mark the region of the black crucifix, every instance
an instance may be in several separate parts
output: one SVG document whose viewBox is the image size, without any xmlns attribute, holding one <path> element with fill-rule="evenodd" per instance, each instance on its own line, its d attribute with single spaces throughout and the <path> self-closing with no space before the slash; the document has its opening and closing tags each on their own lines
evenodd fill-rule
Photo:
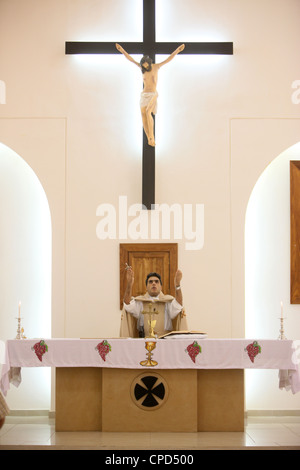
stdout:
<svg viewBox="0 0 300 470">
<path fill-rule="evenodd" d="M 123 42 L 119 41 L 123 48 L 130 54 L 140 54 L 147 55 L 155 62 L 155 58 L 156 54 L 170 54 L 182 43 L 166 42 L 156 42 L 155 37 L 155 0 L 143 0 L 143 42 Z M 142 203 L 148 209 L 152 209 L 152 204 L 155 204 L 155 147 L 148 145 L 147 139 L 144 131 L 143 133 L 143 156 L 142 179 Z M 116 42 L 65 42 L 65 54 L 121 54 L 116 48 Z M 222 54 L 233 55 L 233 42 L 187 42 L 184 49 L 180 54 Z"/>
</svg>

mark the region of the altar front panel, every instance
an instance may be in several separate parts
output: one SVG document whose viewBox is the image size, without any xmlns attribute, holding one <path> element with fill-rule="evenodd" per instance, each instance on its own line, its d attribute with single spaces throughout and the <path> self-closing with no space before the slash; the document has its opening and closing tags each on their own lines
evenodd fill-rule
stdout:
<svg viewBox="0 0 300 470">
<path fill-rule="evenodd" d="M 197 371 L 189 370 L 172 370 L 143 371 L 124 369 L 103 369 L 102 407 L 102 431 L 143 432 L 197 432 Z M 137 388 L 138 393 L 134 394 Z"/>
<path fill-rule="evenodd" d="M 56 431 L 101 431 L 102 427 L 102 369 L 98 368 L 83 368 L 72 367 L 68 368 L 56 368 L 56 394 L 55 398 L 56 404 L 55 423 Z"/>
<path fill-rule="evenodd" d="M 242 432 L 244 429 L 244 414 L 245 410 L 244 399 L 244 370 L 236 369 L 223 369 L 215 370 L 204 369 L 197 371 L 197 431 L 216 432 L 229 431 L 234 432 L 238 431 Z"/>
<path fill-rule="evenodd" d="M 80 367 L 82 368 L 56 368 L 56 431 L 91 431 L 114 432 L 190 432 L 207 431 L 242 432 L 244 428 L 244 370 L 187 370 L 163 369 L 142 371 L 138 370 L 109 368 L 105 369 Z M 101 382 L 102 388 L 98 388 Z"/>
</svg>

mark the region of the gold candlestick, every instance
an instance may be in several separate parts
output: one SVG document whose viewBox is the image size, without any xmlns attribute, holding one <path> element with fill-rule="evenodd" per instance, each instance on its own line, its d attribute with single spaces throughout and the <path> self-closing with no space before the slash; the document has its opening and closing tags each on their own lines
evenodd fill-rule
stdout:
<svg viewBox="0 0 300 470">
<path fill-rule="evenodd" d="M 17 318 L 18 322 L 17 333 L 17 335 L 15 339 L 19 339 L 17 340 L 21 339 L 21 318 L 19 315 Z"/>
<path fill-rule="evenodd" d="M 21 317 L 17 317 L 18 323 L 17 330 L 17 334 L 15 338 L 16 339 L 18 340 L 27 339 L 25 335 L 24 334 L 24 329 L 25 328 L 21 327 L 21 319 L 22 319 Z"/>
<path fill-rule="evenodd" d="M 278 339 L 282 340 L 286 340 L 287 339 L 284 334 L 284 318 L 282 315 L 280 318 L 280 331 L 279 329 L 280 335 L 279 333 Z"/>
<path fill-rule="evenodd" d="M 17 334 L 15 339 L 19 340 L 22 339 L 26 339 L 26 336 L 24 334 L 24 329 L 25 328 L 21 327 L 21 319 L 22 319 L 20 315 L 21 315 L 21 302 L 19 302 L 18 309 L 18 318 L 17 316 L 18 323 L 17 330 Z"/>
<path fill-rule="evenodd" d="M 284 319 L 287 318 L 283 316 L 283 303 L 281 300 L 281 308 L 280 325 L 280 331 L 279 329 L 280 335 L 279 333 L 278 339 L 282 340 L 286 340 L 287 339 L 284 334 Z"/>
</svg>

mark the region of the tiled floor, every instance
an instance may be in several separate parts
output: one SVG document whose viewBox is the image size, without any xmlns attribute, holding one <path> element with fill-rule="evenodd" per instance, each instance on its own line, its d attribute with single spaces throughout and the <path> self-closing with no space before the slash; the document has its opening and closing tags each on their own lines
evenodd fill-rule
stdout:
<svg viewBox="0 0 300 470">
<path fill-rule="evenodd" d="M 54 420 L 43 417 L 11 417 L 7 418 L 6 423 L 0 431 L 0 450 L 11 449 L 88 449 L 111 450 L 172 450 L 221 449 L 295 449 L 300 450 L 300 416 L 286 417 L 254 417 L 248 418 L 244 432 L 224 432 L 214 433 L 210 432 L 192 433 L 123 433 L 89 432 L 55 432 Z"/>
</svg>

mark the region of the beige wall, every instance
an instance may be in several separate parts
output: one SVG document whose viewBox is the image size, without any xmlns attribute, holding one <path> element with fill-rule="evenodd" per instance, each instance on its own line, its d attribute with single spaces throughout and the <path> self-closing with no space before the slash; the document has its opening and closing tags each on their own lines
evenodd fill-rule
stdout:
<svg viewBox="0 0 300 470">
<path fill-rule="evenodd" d="M 29 163 L 39 178 L 47 195 L 52 216 L 53 252 L 52 335 L 58 337 L 118 336 L 119 327 L 119 243 L 132 239 L 99 240 L 96 235 L 97 207 L 104 203 L 113 204 L 118 212 L 119 196 L 127 195 L 128 205 L 141 202 L 141 148 L 142 134 L 139 116 L 140 71 L 121 56 L 83 57 L 65 56 L 64 45 L 65 40 L 91 40 L 116 41 L 141 40 L 140 2 L 127 0 L 100 1 L 82 0 L 1 0 L 0 5 L 0 79 L 6 84 L 6 104 L 0 104 L 0 141 L 14 150 Z M 159 25 L 157 39 L 178 41 L 217 40 L 234 42 L 234 56 L 202 57 L 179 56 L 160 71 L 158 88 L 159 96 L 157 124 L 156 175 L 156 203 L 204 204 L 204 245 L 201 250 L 189 251 L 185 249 L 186 239 L 178 240 L 179 265 L 183 272 L 184 300 L 191 328 L 206 331 L 210 337 L 240 337 L 244 335 L 244 227 L 246 206 L 254 184 L 265 167 L 285 149 L 300 140 L 300 105 L 292 102 L 292 83 L 300 77 L 298 42 L 300 7 L 298 0 L 217 0 L 200 2 L 196 0 L 168 0 L 159 4 L 158 13 L 163 20 Z"/>
</svg>

